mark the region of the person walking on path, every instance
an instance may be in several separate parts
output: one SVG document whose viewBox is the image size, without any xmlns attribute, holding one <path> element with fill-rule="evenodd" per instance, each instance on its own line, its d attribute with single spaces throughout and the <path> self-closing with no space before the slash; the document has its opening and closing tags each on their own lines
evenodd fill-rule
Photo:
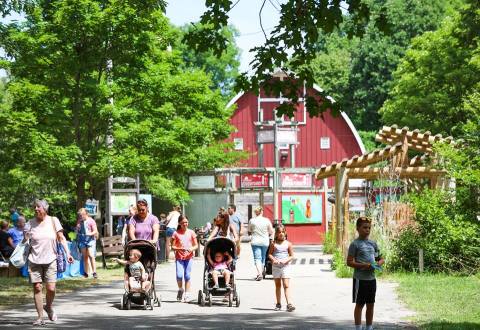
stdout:
<svg viewBox="0 0 480 330">
<path fill-rule="evenodd" d="M 58 319 L 53 307 L 53 303 L 55 295 L 57 272 L 57 240 L 61 244 L 66 254 L 68 263 L 73 263 L 73 259 L 68 248 L 67 242 L 62 231 L 63 229 L 58 218 L 47 215 L 49 204 L 44 200 L 36 200 L 34 206 L 35 218 L 29 221 L 25 227 L 25 236 L 24 240 L 30 239 L 30 250 L 28 258 L 28 266 L 30 282 L 33 284 L 34 300 L 38 317 L 32 324 L 36 326 L 45 324 L 43 317 L 43 311 L 46 311 L 49 319 L 54 322 Z M 46 283 L 46 306 L 43 305 L 42 288 L 42 283 Z"/>
<path fill-rule="evenodd" d="M 270 244 L 270 238 L 274 233 L 273 227 L 271 221 L 267 218 L 263 216 L 263 209 L 261 206 L 257 206 L 254 211 L 257 216 L 251 219 L 248 228 L 248 232 L 251 237 L 251 245 L 253 253 L 253 256 L 257 272 L 255 280 L 260 281 L 262 280 L 262 276 L 263 270 L 265 263 L 267 250 Z"/>
<path fill-rule="evenodd" d="M 230 204 L 227 209 L 230 219 L 230 223 L 234 225 L 237 232 L 236 249 L 236 257 L 238 258 L 240 254 L 240 250 L 241 244 L 240 245 L 241 240 L 242 228 L 242 223 L 240 215 L 236 211 L 236 205 L 232 204 Z"/>
<path fill-rule="evenodd" d="M 188 302 L 190 298 L 190 286 L 191 274 L 194 252 L 198 247 L 198 244 L 195 232 L 188 228 L 188 219 L 185 215 L 181 215 L 178 219 L 178 229 L 173 233 L 172 240 L 172 248 L 175 253 L 176 265 L 176 279 L 178 287 L 177 300 L 180 301 Z"/>
<path fill-rule="evenodd" d="M 224 212 L 223 213 L 219 213 L 215 219 L 215 226 L 210 235 L 209 236 L 208 241 L 214 238 L 219 237 L 225 237 L 230 239 L 236 243 L 238 240 L 238 235 L 234 224 L 230 223 L 230 219 L 228 213 Z"/>
<path fill-rule="evenodd" d="M 358 233 L 358 238 L 351 243 L 348 250 L 347 265 L 354 268 L 353 279 L 353 303 L 355 303 L 354 314 L 354 319 L 356 330 L 361 330 L 361 320 L 363 307 L 366 303 L 366 330 L 372 330 L 373 328 L 374 302 L 375 304 L 376 288 L 375 269 L 380 269 L 384 263 L 384 259 L 381 256 L 376 242 L 368 239 L 371 227 L 371 220 L 365 217 L 359 217 L 356 222 L 356 226 Z"/>
<path fill-rule="evenodd" d="M 289 287 L 291 275 L 290 267 L 290 263 L 294 256 L 292 243 L 286 240 L 286 234 L 285 227 L 278 225 L 275 230 L 274 240 L 270 246 L 268 256 L 272 263 L 272 272 L 274 279 L 275 285 L 276 301 L 275 310 L 281 310 L 281 288 L 283 283 L 284 293 L 287 305 L 287 311 L 291 312 L 295 310 L 295 308 L 291 302 L 290 297 L 290 291 Z"/>
<path fill-rule="evenodd" d="M 18 218 L 16 225 L 8 230 L 8 234 L 12 237 L 13 243 L 15 247 L 23 240 L 24 236 L 24 230 L 26 221 L 24 216 L 20 215 Z"/>
<path fill-rule="evenodd" d="M 158 240 L 160 227 L 158 218 L 149 212 L 148 207 L 148 203 L 145 199 L 141 199 L 137 201 L 137 214 L 131 217 L 128 223 L 128 241 L 132 240 L 139 239 L 147 240 L 156 245 Z"/>
<path fill-rule="evenodd" d="M 166 235 L 167 239 L 166 246 L 166 260 L 168 263 L 169 259 L 172 241 L 172 237 L 174 233 L 177 229 L 179 223 L 180 211 L 181 209 L 179 205 L 175 205 L 172 210 L 168 215 L 166 219 Z"/>
<path fill-rule="evenodd" d="M 133 216 L 137 214 L 137 207 L 133 205 L 130 205 L 129 210 L 129 214 L 125 219 L 125 220 L 121 235 L 122 236 L 121 241 L 122 241 L 122 245 L 125 246 L 128 241 L 128 235 L 127 230 L 128 232 L 128 227 L 130 220 Z"/>
<path fill-rule="evenodd" d="M 96 240 L 99 234 L 98 232 L 96 223 L 94 219 L 90 217 L 86 209 L 84 208 L 80 208 L 77 213 L 77 223 L 76 227 L 77 237 L 78 246 L 81 252 L 83 259 L 84 271 L 83 276 L 88 279 L 89 273 L 90 266 L 92 270 L 92 276 L 95 280 L 97 278 L 95 257 L 96 255 Z"/>
</svg>

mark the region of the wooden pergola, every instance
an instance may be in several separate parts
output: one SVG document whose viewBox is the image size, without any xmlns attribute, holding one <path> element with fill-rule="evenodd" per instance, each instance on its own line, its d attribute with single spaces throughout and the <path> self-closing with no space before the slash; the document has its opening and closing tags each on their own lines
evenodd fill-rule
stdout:
<svg viewBox="0 0 480 330">
<path fill-rule="evenodd" d="M 340 162 L 321 166 L 316 172 L 316 179 L 322 179 L 335 176 L 335 215 L 336 223 L 335 228 L 337 245 L 348 240 L 348 225 L 349 218 L 348 179 L 358 179 L 373 180 L 393 174 L 401 179 L 405 179 L 407 183 L 412 184 L 414 179 L 429 179 L 431 188 L 445 187 L 447 183 L 445 179 L 446 171 L 431 167 L 430 163 L 434 164 L 436 160 L 433 150 L 433 144 L 438 142 L 453 143 L 453 137 L 443 138 L 440 134 L 432 135 L 429 131 L 422 133 L 418 130 L 411 131 L 406 127 L 399 129 L 396 125 L 383 127 L 376 136 L 376 141 L 386 144 L 385 148 L 373 151 L 359 156 L 357 155 L 349 159 L 345 159 Z M 371 165 L 386 161 L 387 165 L 383 167 L 372 167 Z M 410 158 L 408 154 L 409 150 L 422 153 Z"/>
</svg>

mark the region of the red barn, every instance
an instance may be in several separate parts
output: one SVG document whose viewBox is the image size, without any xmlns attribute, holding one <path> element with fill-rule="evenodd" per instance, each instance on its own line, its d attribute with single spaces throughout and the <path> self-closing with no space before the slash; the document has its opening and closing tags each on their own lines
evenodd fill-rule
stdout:
<svg viewBox="0 0 480 330">
<path fill-rule="evenodd" d="M 323 164 L 327 164 L 364 153 L 365 148 L 357 131 L 348 117 L 345 113 L 335 117 L 329 112 L 324 113 L 323 118 L 319 117 L 310 118 L 301 100 L 294 118 L 277 118 L 277 123 L 286 128 L 297 127 L 297 145 L 284 145 L 279 147 L 279 168 L 289 168 L 308 169 L 312 172 Z M 262 91 L 259 97 L 252 92 L 238 94 L 229 102 L 229 106 L 236 105 L 236 109 L 231 119 L 231 124 L 237 128 L 231 135 L 230 139 L 235 142 L 235 149 L 249 151 L 250 157 L 242 166 L 253 168 L 271 168 L 275 167 L 273 144 L 257 145 L 257 132 L 261 127 L 270 125 L 276 117 L 275 108 L 284 100 L 280 97 L 268 97 Z M 296 244 L 321 244 L 326 228 L 326 189 L 322 189 L 322 182 L 312 182 L 311 187 L 306 189 L 298 189 L 294 187 L 280 189 L 278 194 L 277 213 L 287 227 L 289 239 Z M 253 198 L 243 198 L 240 190 L 234 193 L 234 201 L 242 214 L 251 213 L 251 204 L 259 204 Z M 265 217 L 273 218 L 273 203 L 265 199 Z M 304 94 L 315 95 L 314 89 L 304 89 Z M 334 183 L 330 180 L 327 185 L 331 187 Z M 249 203 L 248 212 L 246 207 Z M 316 85 L 315 89 L 320 90 Z"/>
</svg>

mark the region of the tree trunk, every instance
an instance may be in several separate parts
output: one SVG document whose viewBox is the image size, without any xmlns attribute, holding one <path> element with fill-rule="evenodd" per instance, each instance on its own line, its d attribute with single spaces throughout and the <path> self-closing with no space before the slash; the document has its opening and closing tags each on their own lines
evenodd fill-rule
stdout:
<svg viewBox="0 0 480 330">
<path fill-rule="evenodd" d="M 81 174 L 80 173 L 76 179 L 76 204 L 77 210 L 85 206 L 86 199 L 85 184 L 86 180 L 85 179 L 85 175 Z"/>
</svg>

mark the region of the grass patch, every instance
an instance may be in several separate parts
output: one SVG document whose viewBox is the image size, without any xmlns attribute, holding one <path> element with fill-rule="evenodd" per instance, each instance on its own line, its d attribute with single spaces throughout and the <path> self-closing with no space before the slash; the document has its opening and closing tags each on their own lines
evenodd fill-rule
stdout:
<svg viewBox="0 0 480 330">
<path fill-rule="evenodd" d="M 401 299 L 408 307 L 418 313 L 412 320 L 422 329 L 440 329 L 445 330 L 468 329 L 480 329 L 480 275 L 472 276 L 460 276 L 441 274 L 396 273 L 388 276 L 388 278 L 399 282 L 398 293 Z"/>
<path fill-rule="evenodd" d="M 110 283 L 110 282 L 123 279 L 123 267 L 121 267 L 115 263 L 108 263 L 108 269 L 103 269 L 100 262 L 97 261 L 97 273 L 100 278 L 96 279 L 79 277 L 69 278 L 58 280 L 56 287 L 56 293 L 62 295 L 60 294 L 71 292 L 80 289 L 87 288 Z M 12 278 L 0 278 L 0 309 L 6 309 L 26 303 L 33 303 L 33 289 L 27 278 L 21 277 L 16 277 Z"/>
</svg>

